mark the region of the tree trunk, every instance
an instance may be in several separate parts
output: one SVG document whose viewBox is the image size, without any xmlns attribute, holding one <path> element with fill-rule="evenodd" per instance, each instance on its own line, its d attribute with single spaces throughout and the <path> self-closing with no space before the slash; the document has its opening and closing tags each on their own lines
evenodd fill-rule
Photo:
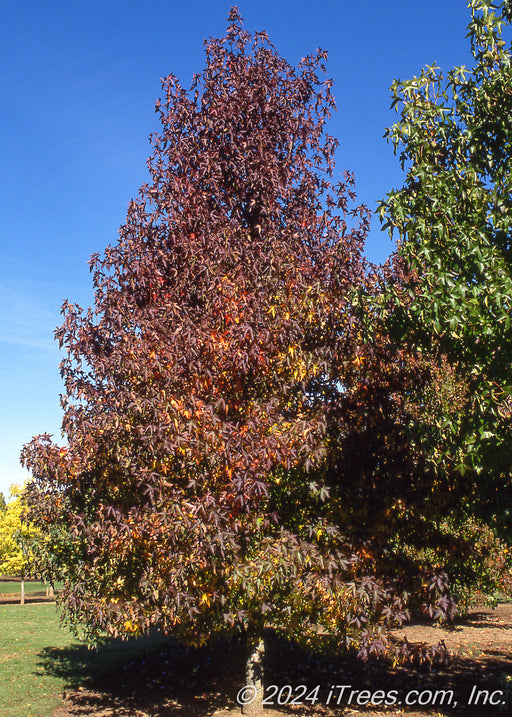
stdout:
<svg viewBox="0 0 512 717">
<path fill-rule="evenodd" d="M 25 603 L 25 583 L 23 577 L 21 580 L 20 603 L 22 605 L 26 604 Z"/>
<path fill-rule="evenodd" d="M 246 665 L 246 677 L 244 699 L 241 699 L 242 709 L 242 714 L 247 715 L 256 715 L 263 711 L 264 684 L 263 683 L 265 645 L 262 629 L 252 633 L 248 632 L 246 639 L 247 658 Z"/>
</svg>

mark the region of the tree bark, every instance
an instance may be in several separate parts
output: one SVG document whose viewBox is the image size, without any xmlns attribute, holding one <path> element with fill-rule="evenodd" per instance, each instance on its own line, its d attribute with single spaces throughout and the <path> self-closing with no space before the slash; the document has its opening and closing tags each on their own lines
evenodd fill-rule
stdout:
<svg viewBox="0 0 512 717">
<path fill-rule="evenodd" d="M 25 604 L 25 583 L 23 577 L 21 580 L 20 600 L 20 604 L 23 605 Z"/>
<path fill-rule="evenodd" d="M 263 682 L 264 670 L 265 643 L 262 629 L 254 632 L 249 631 L 246 637 L 246 648 L 247 652 L 246 665 L 246 681 L 245 685 L 246 689 L 247 700 L 246 704 L 242 704 L 242 714 L 247 715 L 256 715 L 261 713 L 263 709 L 264 686 Z"/>
</svg>

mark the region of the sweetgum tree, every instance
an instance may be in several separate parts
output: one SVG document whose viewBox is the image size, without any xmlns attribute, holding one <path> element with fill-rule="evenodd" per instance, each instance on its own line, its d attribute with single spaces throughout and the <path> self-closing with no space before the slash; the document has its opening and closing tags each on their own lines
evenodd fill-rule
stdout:
<svg viewBox="0 0 512 717">
<path fill-rule="evenodd" d="M 328 487 L 319 470 L 329 445 L 325 406 L 331 396 L 339 395 L 357 353 L 359 336 L 350 297 L 366 278 L 361 253 L 368 220 L 365 208 L 351 210 L 357 227 L 349 231 L 346 220 L 352 193 L 350 177 L 333 187 L 329 182 L 336 142 L 325 133 L 325 122 L 334 106 L 329 80 L 322 81 L 324 51 L 303 59 L 296 69 L 280 58 L 263 32 L 251 38 L 243 29 L 236 9 L 230 13 L 227 37 L 206 43 L 206 70 L 195 77 L 188 93 L 172 75 L 163 82 L 164 98 L 155 105 L 163 129 L 151 137 L 150 180 L 131 204 L 117 244 L 91 260 L 96 304 L 87 311 L 66 302 L 57 336 L 66 353 L 60 369 L 65 383 L 63 431 L 67 443 L 60 448 L 47 436 L 36 437 L 24 450 L 23 459 L 35 477 L 27 495 L 34 521 L 44 527 L 46 541 L 38 568 L 50 576 L 55 569 L 65 584 L 62 594 L 70 619 L 86 624 L 89 633 L 139 633 L 156 626 L 197 644 L 220 632 L 240 631 L 250 643 L 249 680 L 261 655 L 264 625 L 297 634 L 318 618 L 314 597 L 320 585 L 329 590 L 354 558 L 328 508 Z"/>
<path fill-rule="evenodd" d="M 393 103 L 399 111 L 399 121 L 388 131 L 407 173 L 403 187 L 390 193 L 380 208 L 387 227 L 399 231 L 399 258 L 409 278 L 391 290 L 396 300 L 391 322 L 398 341 L 409 341 L 439 362 L 446 356 L 457 381 L 464 385 L 464 399 L 456 416 L 449 410 L 436 416 L 435 429 L 446 439 L 443 444 L 431 443 L 431 455 L 440 475 L 450 471 L 454 479 L 450 488 L 486 520 L 495 518 L 510 537 L 510 501 L 512 497 L 510 436 L 512 372 L 512 334 L 511 311 L 512 283 L 511 243 L 512 139 L 512 53 L 502 34 L 508 27 L 512 15 L 509 2 L 492 3 L 487 0 L 471 0 L 468 4 L 471 14 L 468 33 L 474 63 L 472 68 L 456 67 L 445 76 L 437 66 L 426 67 L 416 78 L 393 83 Z"/>
<path fill-rule="evenodd" d="M 240 633 L 248 643 L 247 679 L 259 690 L 265 625 L 293 636 L 316 635 L 318 623 L 349 641 L 368 629 L 406 616 L 407 589 L 428 603 L 430 579 L 407 560 L 400 561 L 391 543 L 399 525 L 407 531 L 410 506 L 431 509 L 434 486 L 409 441 L 404 387 L 422 383 L 424 370 L 392 347 L 383 332 L 367 330 L 375 317 L 364 313 L 365 297 L 378 291 L 379 281 L 361 258 L 369 216 L 363 207 L 353 207 L 352 177 L 331 185 L 336 142 L 324 132 L 333 105 L 330 80 L 320 80 L 326 53 L 319 51 L 293 68 L 278 55 L 264 33 L 248 36 L 235 9 L 230 13 L 227 37 L 206 43 L 206 67 L 186 92 L 172 75 L 163 82 L 164 97 L 155 107 L 163 129 L 152 137 L 150 180 L 131 204 L 117 244 L 91 260 L 96 304 L 87 311 L 66 302 L 57 336 L 66 353 L 61 367 L 65 385 L 63 431 L 67 443 L 59 448 L 48 435 L 35 438 L 24 450 L 23 459 L 34 475 L 27 493 L 31 519 L 43 530 L 36 567 L 44 577 L 64 581 L 61 597 L 69 618 L 92 634 L 127 635 L 157 627 L 197 644 L 219 634 Z M 363 638 L 363 655 L 378 644 Z"/>
</svg>

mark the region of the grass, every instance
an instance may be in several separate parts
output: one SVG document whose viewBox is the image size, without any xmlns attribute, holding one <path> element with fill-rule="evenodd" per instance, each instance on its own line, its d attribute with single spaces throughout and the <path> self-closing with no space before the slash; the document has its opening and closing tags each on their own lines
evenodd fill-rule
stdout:
<svg viewBox="0 0 512 717">
<path fill-rule="evenodd" d="M 59 704 L 64 691 L 87 683 L 112 670 L 120 661 L 134 657 L 155 646 L 164 639 L 157 637 L 131 640 L 126 642 L 114 641 L 99 650 L 89 650 L 85 644 L 72 636 L 68 630 L 60 625 L 58 613 L 54 604 L 41 603 L 24 605 L 0 605 L 0 717 L 49 717 Z"/>
<path fill-rule="evenodd" d="M 0 694 L 0 717 L 48 717 L 59 703 L 64 687 L 62 680 L 57 675 L 45 674 L 41 667 L 41 652 L 51 646 L 58 649 L 69 647 L 75 642 L 69 632 L 60 626 L 55 604 L 34 604 L 25 606 L 17 605 L 0 605 L 0 683 L 2 687 Z"/>
<path fill-rule="evenodd" d="M 20 583 L 15 581 L 0 581 L 0 594 L 15 594 L 19 595 L 21 590 Z M 40 593 L 45 594 L 46 590 L 46 585 L 40 582 L 31 582 L 25 581 L 25 594 Z"/>
<path fill-rule="evenodd" d="M 76 690 L 80 685 L 93 687 L 93 692 L 79 692 L 74 695 L 72 712 L 77 704 L 80 714 L 96 714 L 101 708 L 108 707 L 110 714 L 134 715 L 138 713 L 163 714 L 169 707 L 183 715 L 212 715 L 214 709 L 232 707 L 236 691 L 241 684 L 243 660 L 238 647 L 223 643 L 197 650 L 182 648 L 172 640 L 157 635 L 123 642 L 113 641 L 97 651 L 90 650 L 60 625 L 55 606 L 46 602 L 24 605 L 0 605 L 0 717 L 50 717 L 59 705 L 63 692 Z M 327 685 L 347 680 L 357 688 L 374 689 L 386 685 L 401 692 L 421 686 L 426 689 L 455 689 L 461 700 L 467 698 L 467 685 L 478 685 L 484 689 L 508 689 L 510 670 L 510 624 L 512 612 L 502 608 L 498 623 L 478 618 L 474 625 L 462 626 L 456 635 L 457 655 L 451 669 L 431 672 L 410 667 L 393 672 L 386 663 L 362 665 L 351 654 L 331 656 L 308 653 L 295 645 L 269 636 L 267 674 L 269 683 L 279 685 Z M 414 642 L 426 640 L 429 644 L 438 641 L 437 629 L 431 628 L 427 637 L 424 626 L 414 626 L 408 636 Z M 496 711 L 486 706 L 469 714 L 487 715 Z M 499 643 L 496 638 L 496 629 L 504 629 Z M 489 655 L 489 661 L 481 658 L 482 649 Z"/>
</svg>

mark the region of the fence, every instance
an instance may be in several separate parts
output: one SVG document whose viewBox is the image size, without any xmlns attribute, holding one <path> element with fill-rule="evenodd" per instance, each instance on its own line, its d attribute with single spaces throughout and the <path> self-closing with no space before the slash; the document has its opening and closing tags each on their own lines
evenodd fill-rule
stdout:
<svg viewBox="0 0 512 717">
<path fill-rule="evenodd" d="M 15 594 L 16 594 L 15 585 L 19 585 L 19 603 L 23 605 L 26 603 L 29 597 L 38 600 L 44 599 L 49 600 L 53 600 L 55 595 L 53 586 L 42 583 L 35 578 L 16 576 L 0 576 L 0 601 L 5 602 L 12 602 Z"/>
</svg>

